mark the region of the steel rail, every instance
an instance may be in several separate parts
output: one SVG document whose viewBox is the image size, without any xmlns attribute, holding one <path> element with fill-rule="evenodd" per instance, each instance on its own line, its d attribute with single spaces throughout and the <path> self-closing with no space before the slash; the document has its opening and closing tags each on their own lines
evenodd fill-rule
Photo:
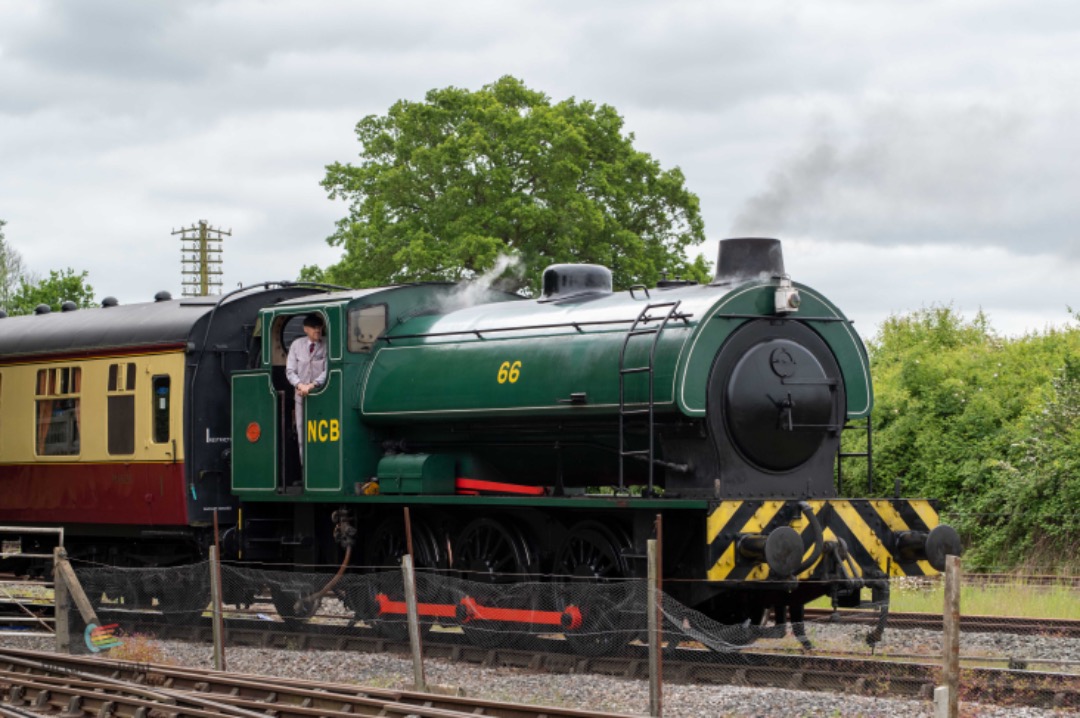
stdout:
<svg viewBox="0 0 1080 718">
<path fill-rule="evenodd" d="M 940 667 L 931 656 L 919 661 L 831 655 L 741 651 L 722 654 L 684 646 L 668 652 L 665 661 L 665 681 L 686 684 L 732 684 L 756 687 L 773 687 L 929 698 L 939 678 Z M 591 673 L 637 679 L 648 678 L 645 647 L 628 644 L 624 655 L 596 657 L 575 655 L 567 641 L 535 638 L 513 649 L 476 646 L 457 633 L 428 633 L 425 640 L 424 657 L 474 665 L 507 667 L 553 673 Z M 1080 674 L 1028 670 L 1014 660 L 1009 668 L 963 667 L 965 684 L 971 695 L 987 696 L 998 702 L 1045 707 L 1080 707 Z M 409 644 L 379 636 L 369 629 L 344 630 L 344 626 L 309 624 L 300 631 L 287 631 L 282 623 L 232 620 L 228 631 L 233 645 L 310 650 L 347 650 L 408 655 Z M 209 625 L 171 626 L 160 621 L 131 629 L 184 640 L 209 641 Z M 1027 665 L 1056 665 L 1029 659 Z"/>
<path fill-rule="evenodd" d="M 8 670 L 0 669 L 0 674 L 6 684 L 20 686 L 24 695 L 28 690 L 35 696 L 34 707 L 38 709 L 67 704 L 66 714 L 80 715 L 87 704 L 100 715 L 115 712 L 115 708 L 107 711 L 106 704 L 124 704 L 136 713 L 167 706 L 166 711 L 181 711 L 184 715 L 212 717 L 226 715 L 238 718 L 259 718 L 265 713 L 256 713 L 215 701 L 205 696 L 187 694 L 163 688 L 149 688 L 144 685 L 117 679 L 115 673 L 108 675 L 82 670 L 65 661 L 67 657 L 56 654 L 29 652 L 30 655 L 18 655 L 12 652 L 0 652 L 0 666 L 7 662 Z M 17 705 L 25 700 L 21 695 L 16 698 L 9 690 L 9 701 Z M 24 671 L 15 671 L 16 666 Z"/>
<path fill-rule="evenodd" d="M 960 615 L 960 631 L 986 633 L 1011 633 L 1034 634 L 1065 638 L 1080 638 L 1080 620 L 999 616 Z M 877 614 L 869 611 L 853 610 L 808 609 L 804 612 L 808 622 L 873 624 L 877 619 Z M 901 630 L 913 628 L 942 631 L 942 614 L 924 613 L 889 613 L 888 628 Z"/>
<path fill-rule="evenodd" d="M 77 696 L 82 701 L 93 701 L 91 708 L 99 711 L 105 702 L 122 702 L 135 706 L 146 705 L 146 697 L 164 697 L 154 707 L 164 711 L 200 716 L 264 716 L 270 711 L 280 718 L 348 718 L 360 715 L 413 716 L 420 718 L 464 718 L 468 716 L 494 716 L 500 718 L 536 718 L 541 715 L 556 718 L 625 718 L 624 714 L 604 713 L 546 706 L 528 706 L 456 696 L 360 687 L 348 685 L 191 669 L 155 664 L 144 664 L 69 656 L 3 648 L 0 652 L 0 664 L 13 663 L 26 667 L 36 664 L 33 675 L 8 671 L 0 673 L 0 680 L 8 684 L 24 685 L 39 707 L 56 706 Z M 92 690 L 95 680 L 105 683 L 108 691 Z M 125 696 L 118 690 L 128 685 L 136 697 Z M 183 703 L 198 704 L 196 708 L 184 707 Z M 148 690 L 147 683 L 159 686 Z"/>
</svg>

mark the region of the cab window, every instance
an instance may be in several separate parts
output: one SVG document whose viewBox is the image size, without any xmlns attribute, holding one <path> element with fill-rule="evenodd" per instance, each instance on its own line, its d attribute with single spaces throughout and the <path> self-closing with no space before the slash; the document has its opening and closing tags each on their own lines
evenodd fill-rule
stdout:
<svg viewBox="0 0 1080 718">
<path fill-rule="evenodd" d="M 289 349 L 294 341 L 299 338 L 305 336 L 303 325 L 304 320 L 307 315 L 306 313 L 289 317 L 282 327 L 281 336 L 281 343 L 287 355 Z"/>
<path fill-rule="evenodd" d="M 304 319 L 311 313 L 306 311 L 300 314 L 279 316 L 274 319 L 271 329 L 271 334 L 273 338 L 272 347 L 271 364 L 275 366 L 284 366 L 287 360 L 289 348 L 296 339 L 305 336 L 303 325 Z"/>
<path fill-rule="evenodd" d="M 355 307 L 348 312 L 348 351 L 358 353 L 369 353 L 374 346 L 376 339 L 385 332 L 387 325 L 387 305 L 379 305 Z"/>
</svg>

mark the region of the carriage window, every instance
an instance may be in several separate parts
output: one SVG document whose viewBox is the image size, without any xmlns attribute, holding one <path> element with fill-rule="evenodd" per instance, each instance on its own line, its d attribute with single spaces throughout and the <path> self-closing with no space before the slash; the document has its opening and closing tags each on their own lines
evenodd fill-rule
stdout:
<svg viewBox="0 0 1080 718">
<path fill-rule="evenodd" d="M 348 316 L 348 350 L 352 352 L 369 353 L 374 345 L 376 339 L 386 330 L 387 322 L 387 309 L 386 305 L 360 307 L 350 310 Z"/>
<path fill-rule="evenodd" d="M 165 443 L 169 441 L 170 437 L 169 409 L 170 399 L 170 377 L 164 375 L 152 377 L 152 392 L 153 442 L 158 443 Z"/>
<path fill-rule="evenodd" d="M 80 413 L 81 367 L 56 367 L 38 370 L 35 390 L 36 430 L 35 446 L 37 455 L 77 455 L 80 449 Z"/>
<path fill-rule="evenodd" d="M 107 404 L 107 450 L 110 455 L 127 455 L 135 453 L 135 398 L 134 394 L 136 378 L 135 363 L 119 363 L 110 365 Z"/>
</svg>

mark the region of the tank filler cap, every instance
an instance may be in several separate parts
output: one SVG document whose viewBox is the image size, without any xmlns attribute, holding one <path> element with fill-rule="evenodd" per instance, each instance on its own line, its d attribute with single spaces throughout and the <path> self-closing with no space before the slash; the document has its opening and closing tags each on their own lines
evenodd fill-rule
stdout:
<svg viewBox="0 0 1080 718">
<path fill-rule="evenodd" d="M 583 298 L 589 295 L 610 295 L 613 291 L 612 273 L 609 269 L 600 265 L 588 264 L 555 264 L 544 269 L 542 280 L 542 295 L 539 301 L 544 302 L 558 301 L 576 297 Z"/>
</svg>

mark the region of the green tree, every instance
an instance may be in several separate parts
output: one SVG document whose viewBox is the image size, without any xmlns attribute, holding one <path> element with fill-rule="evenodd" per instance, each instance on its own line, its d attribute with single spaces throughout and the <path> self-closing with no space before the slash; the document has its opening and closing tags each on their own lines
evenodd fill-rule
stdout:
<svg viewBox="0 0 1080 718">
<path fill-rule="evenodd" d="M 1080 324 L 1009 338 L 995 333 L 982 313 L 967 321 L 950 307 L 935 307 L 888 319 L 869 346 L 875 387 L 874 434 L 874 466 L 880 492 L 889 492 L 898 478 L 904 495 L 939 499 L 945 518 L 959 529 L 967 545 L 966 562 L 970 567 L 1003 569 L 1023 563 L 1044 569 L 1066 568 L 1080 540 L 1080 462 L 1073 457 L 1080 434 L 1080 360 Z M 851 496 L 865 491 L 865 485 L 848 480 L 843 490 Z M 854 451 L 853 438 L 845 437 L 845 446 Z"/>
<path fill-rule="evenodd" d="M 71 301 L 81 308 L 96 306 L 93 300 L 93 288 L 85 282 L 89 272 L 84 271 L 78 274 L 71 267 L 60 271 L 50 270 L 49 277 L 36 282 L 24 281 L 12 297 L 9 306 L 9 315 L 31 314 L 39 304 L 49 305 L 53 311 L 60 311 L 63 301 Z"/>
<path fill-rule="evenodd" d="M 10 306 L 12 298 L 25 279 L 26 273 L 23 260 L 21 254 L 7 243 L 3 230 L 6 224 L 5 220 L 0 220 L 0 308 L 11 313 Z"/>
<path fill-rule="evenodd" d="M 1080 459 L 1076 448 L 1080 443 L 1080 358 L 1066 355 L 1064 365 L 1053 380 L 1048 398 L 1018 425 L 1015 437 L 1001 458 L 993 460 L 988 488 L 976 506 L 980 520 L 976 526 L 977 557 L 990 564 L 1023 564 L 1035 570 L 1067 570 L 1074 573 L 1080 566 Z"/>
<path fill-rule="evenodd" d="M 664 274 L 707 280 L 709 267 L 703 259 L 688 263 L 684 251 L 705 239 L 698 198 L 686 189 L 680 169 L 662 170 L 657 160 L 633 147 L 634 134 L 623 132 L 623 120 L 611 106 L 571 98 L 557 103 L 508 75 L 476 92 L 453 87 L 431 90 L 423 102 L 399 100 L 384 115 L 368 115 L 355 126 L 361 147 L 359 164 L 330 164 L 322 184 L 330 198 L 349 201 L 349 211 L 327 242 L 345 249 L 341 261 L 327 268 L 306 267 L 301 276 L 360 287 L 407 281 L 469 279 L 493 267 L 500 253 L 521 259 L 520 277 L 502 276 L 501 287 L 536 292 L 543 266 L 564 262 L 592 262 L 611 267 L 617 287 L 654 282 Z"/>
</svg>

